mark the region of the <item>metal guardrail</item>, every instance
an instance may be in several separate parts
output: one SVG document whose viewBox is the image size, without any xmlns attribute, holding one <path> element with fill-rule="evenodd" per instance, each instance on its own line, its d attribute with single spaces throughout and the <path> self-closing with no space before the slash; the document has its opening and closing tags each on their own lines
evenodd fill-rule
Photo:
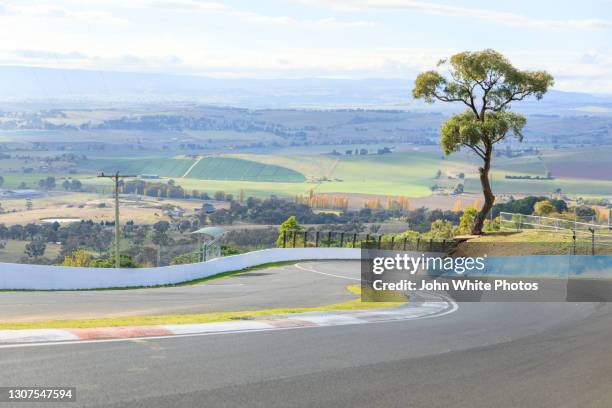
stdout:
<svg viewBox="0 0 612 408">
<path fill-rule="evenodd" d="M 592 230 L 612 230 L 612 225 L 608 225 L 580 222 L 576 220 L 570 220 L 541 216 L 529 215 L 514 213 L 500 212 L 500 224 L 502 228 L 519 230 L 532 228 L 530 229 L 567 230 L 581 232 L 589 232 Z"/>
<path fill-rule="evenodd" d="M 608 253 L 612 253 L 612 225 L 599 224 L 580 222 L 576 220 L 569 220 L 550 217 L 501 212 L 500 215 L 500 227 L 504 229 L 517 231 L 528 230 L 541 230 L 571 235 L 572 243 L 572 254 L 589 253 L 594 256 L 599 252 Z"/>
</svg>

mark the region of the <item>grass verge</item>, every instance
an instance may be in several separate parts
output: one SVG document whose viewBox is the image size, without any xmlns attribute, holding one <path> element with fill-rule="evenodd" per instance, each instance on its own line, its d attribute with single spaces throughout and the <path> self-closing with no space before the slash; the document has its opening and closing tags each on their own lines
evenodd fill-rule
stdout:
<svg viewBox="0 0 612 408">
<path fill-rule="evenodd" d="M 230 312 L 218 312 L 194 314 L 171 314 L 147 316 L 137 316 L 117 318 L 63 320 L 55 320 L 32 322 L 16 322 L 0 323 L 0 330 L 19 329 L 51 329 L 60 328 L 64 329 L 133 326 L 206 323 L 230 321 L 235 320 L 249 320 L 257 318 L 265 319 L 275 315 L 311 312 L 363 310 L 396 307 L 407 301 L 400 293 L 389 295 L 388 299 L 393 301 L 377 302 L 362 302 L 360 298 L 338 303 L 314 307 L 286 308 L 274 308 L 250 311 Z M 349 291 L 357 296 L 361 295 L 361 289 L 359 285 L 353 285 L 346 287 Z"/>
</svg>

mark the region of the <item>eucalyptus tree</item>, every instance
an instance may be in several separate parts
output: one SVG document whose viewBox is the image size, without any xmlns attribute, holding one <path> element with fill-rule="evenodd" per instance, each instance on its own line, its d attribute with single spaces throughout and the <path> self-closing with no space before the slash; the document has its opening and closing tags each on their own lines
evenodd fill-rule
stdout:
<svg viewBox="0 0 612 408">
<path fill-rule="evenodd" d="M 481 159 L 483 164 L 478 170 L 484 198 L 484 203 L 475 220 L 472 234 L 480 235 L 487 215 L 493 206 L 495 199 L 489 180 L 494 145 L 510 136 L 523 140 L 522 130 L 526 123 L 526 117 L 509 111 L 512 104 L 530 97 L 540 100 L 554 83 L 553 77 L 545 71 L 518 70 L 501 54 L 489 48 L 483 51 L 458 53 L 446 60 L 439 61 L 438 67 L 448 67 L 446 75 L 434 70 L 423 72 L 417 76 L 412 94 L 414 98 L 421 99 L 428 103 L 438 101 L 465 105 L 466 110 L 449 118 L 441 127 L 440 141 L 443 152 L 448 155 L 463 148 L 468 148 Z"/>
</svg>

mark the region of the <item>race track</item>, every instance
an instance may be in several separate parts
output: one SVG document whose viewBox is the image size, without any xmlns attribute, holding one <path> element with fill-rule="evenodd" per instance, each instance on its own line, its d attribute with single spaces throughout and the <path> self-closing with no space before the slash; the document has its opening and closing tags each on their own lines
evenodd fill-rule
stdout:
<svg viewBox="0 0 612 408">
<path fill-rule="evenodd" d="M 608 304 L 532 303 L 462 303 L 454 313 L 426 319 L 344 326 L 167 338 L 0 348 L 0 385 L 60 385 L 77 387 L 78 402 L 70 406 L 129 407 L 457 407 L 612 407 L 612 309 Z M 333 263 L 335 271 L 325 270 L 320 276 L 346 284 L 344 279 L 328 275 L 357 276 L 356 263 Z M 320 265 L 310 263 L 317 272 Z"/>
<path fill-rule="evenodd" d="M 345 289 L 347 285 L 359 283 L 359 261 L 328 261 L 324 262 L 303 262 L 247 272 L 222 279 L 186 286 L 123 290 L 62 291 L 48 292 L 0 292 L 0 321 L 26 321 L 68 319 L 79 319 L 181 313 L 195 313 L 252 310 L 279 307 L 306 307 L 317 306 L 350 300 L 356 297 Z M 339 278 L 331 275 L 339 273 Z M 316 265 L 316 269 L 309 266 Z"/>
</svg>

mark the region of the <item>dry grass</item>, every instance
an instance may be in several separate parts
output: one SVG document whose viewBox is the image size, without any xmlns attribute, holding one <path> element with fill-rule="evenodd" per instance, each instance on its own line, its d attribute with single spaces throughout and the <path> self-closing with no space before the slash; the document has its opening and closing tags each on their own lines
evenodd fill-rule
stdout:
<svg viewBox="0 0 612 408">
<path fill-rule="evenodd" d="M 17 263 L 21 258 L 25 256 L 24 252 L 25 246 L 29 241 L 11 240 L 7 240 L 3 242 L 7 243 L 6 244 L 5 248 L 0 249 L 0 262 L 9 263 Z M 47 243 L 45 253 L 43 257 L 50 259 L 55 259 L 59 254 L 62 246 L 55 244 L 51 243 Z"/>
<path fill-rule="evenodd" d="M 28 212 L 25 200 L 6 200 L 2 202 L 2 206 L 6 212 L 0 215 L 0 224 L 10 225 L 36 223 L 45 218 L 79 218 L 96 222 L 114 220 L 114 201 L 112 197 L 85 193 L 68 193 L 31 200 L 34 208 Z M 167 216 L 163 214 L 162 206 L 167 205 L 180 207 L 191 213 L 203 203 L 197 200 L 164 199 L 160 200 L 152 197 L 141 197 L 137 199 L 122 197 L 120 201 L 121 209 L 121 216 L 123 221 L 132 220 L 139 224 L 150 224 L 164 220 L 170 220 Z M 227 203 L 222 203 L 219 207 L 227 206 Z M 101 203 L 105 207 L 100 207 Z"/>
</svg>

